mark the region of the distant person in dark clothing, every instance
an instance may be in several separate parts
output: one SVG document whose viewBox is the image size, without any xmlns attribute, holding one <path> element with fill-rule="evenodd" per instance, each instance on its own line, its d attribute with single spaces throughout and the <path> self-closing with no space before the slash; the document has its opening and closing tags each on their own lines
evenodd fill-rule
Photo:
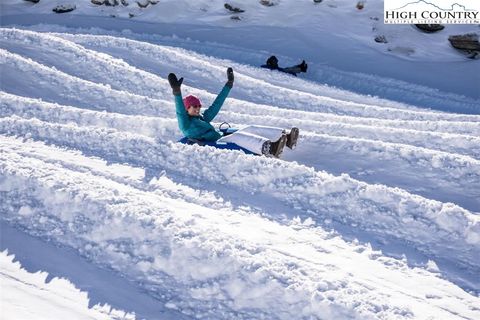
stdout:
<svg viewBox="0 0 480 320">
<path fill-rule="evenodd" d="M 278 66 L 278 59 L 274 56 L 272 56 L 267 59 L 266 64 L 261 66 L 261 67 L 266 68 L 272 70 L 276 70 L 287 73 L 292 75 L 297 76 L 297 73 L 304 72 L 306 72 L 308 66 L 304 59 L 300 64 L 290 67 L 283 68 Z"/>
</svg>

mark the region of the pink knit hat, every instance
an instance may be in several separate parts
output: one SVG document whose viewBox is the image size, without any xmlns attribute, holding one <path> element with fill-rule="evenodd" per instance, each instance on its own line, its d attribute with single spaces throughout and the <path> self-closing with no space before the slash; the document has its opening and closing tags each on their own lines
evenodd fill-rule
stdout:
<svg viewBox="0 0 480 320">
<path fill-rule="evenodd" d="M 196 96 L 192 95 L 187 95 L 183 100 L 183 102 L 186 110 L 192 106 L 202 105 L 199 99 Z"/>
</svg>

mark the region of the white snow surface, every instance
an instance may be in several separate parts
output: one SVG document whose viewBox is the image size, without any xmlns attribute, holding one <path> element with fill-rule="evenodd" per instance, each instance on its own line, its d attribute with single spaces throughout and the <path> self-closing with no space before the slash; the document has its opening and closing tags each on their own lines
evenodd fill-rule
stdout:
<svg viewBox="0 0 480 320">
<path fill-rule="evenodd" d="M 224 8 L 224 1 L 164 0 L 141 9 L 133 0 L 128 5 L 96 6 L 89 1 L 43 0 L 36 4 L 18 0 L 3 0 L 0 4 L 0 284 L 0 319 L 480 319 L 480 64 L 448 46 L 447 35 L 479 31 L 476 25 L 450 25 L 439 34 L 424 34 L 410 26 L 382 25 L 383 1 L 368 1 L 361 11 L 350 1 L 268 1 L 274 6 L 264 6 L 258 1 L 228 2 L 246 11 L 235 15 Z M 207 106 L 222 88 L 229 65 L 235 70 L 235 84 L 214 125 L 227 121 L 236 128 L 251 124 L 301 128 L 297 149 L 285 151 L 280 160 L 240 152 L 180 144 L 173 99 L 166 77 L 170 71 L 184 78 L 183 93 L 197 94 Z M 259 68 L 272 53 L 278 55 L 281 67 L 307 60 L 309 71 L 296 77 Z M 77 7 L 73 12 L 58 15 L 50 11 L 58 4 Z M 372 39 L 381 33 L 391 41 L 378 45 Z"/>
<path fill-rule="evenodd" d="M 72 283 L 65 279 L 58 278 L 54 278 L 47 281 L 48 274 L 44 272 L 35 273 L 31 273 L 22 268 L 18 262 L 13 262 L 14 256 L 9 256 L 7 251 L 0 252 L 0 258 L 1 272 L 0 281 L 2 288 L 1 298 L 3 315 L 13 315 L 12 319 L 43 319 L 47 320 L 52 318 L 52 310 L 55 310 L 55 317 L 66 319 L 135 319 L 134 315 L 126 313 L 122 311 L 113 309 L 107 305 L 102 306 L 98 305 L 90 307 L 88 305 L 89 301 L 86 293 L 81 291 L 74 287 Z M 36 308 L 25 308 L 25 306 L 36 306 Z"/>
</svg>

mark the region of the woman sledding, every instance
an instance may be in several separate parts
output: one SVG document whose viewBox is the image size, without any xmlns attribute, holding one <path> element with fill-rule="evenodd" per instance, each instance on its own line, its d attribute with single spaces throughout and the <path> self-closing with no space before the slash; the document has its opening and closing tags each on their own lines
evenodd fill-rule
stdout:
<svg viewBox="0 0 480 320">
<path fill-rule="evenodd" d="M 292 149 L 295 147 L 299 134 L 298 128 L 292 127 L 288 133 L 282 128 L 259 126 L 250 126 L 237 130 L 230 134 L 224 134 L 224 132 L 218 131 L 210 124 L 218 113 L 233 86 L 234 80 L 233 68 L 227 68 L 227 81 L 223 88 L 216 98 L 211 106 L 201 113 L 202 104 L 199 98 L 192 95 L 182 98 L 181 87 L 184 78 L 178 79 L 174 73 L 168 74 L 168 79 L 175 99 L 176 113 L 179 127 L 183 134 L 188 138 L 196 141 L 229 143 L 233 143 L 255 154 L 277 157 L 281 155 L 285 146 Z"/>
</svg>

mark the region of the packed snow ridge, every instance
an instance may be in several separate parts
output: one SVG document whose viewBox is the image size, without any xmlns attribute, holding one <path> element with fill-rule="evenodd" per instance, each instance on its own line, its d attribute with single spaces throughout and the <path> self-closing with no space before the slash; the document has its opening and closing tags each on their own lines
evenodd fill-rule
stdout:
<svg viewBox="0 0 480 320">
<path fill-rule="evenodd" d="M 62 248 L 68 248 L 94 265 L 124 278 L 156 300 L 163 310 L 188 318 L 239 319 L 364 319 L 479 319 L 480 266 L 480 115 L 433 111 L 393 101 L 361 95 L 175 47 L 126 38 L 119 35 L 102 35 L 0 27 L 0 58 L 2 77 L 0 96 L 0 222 Z M 285 153 L 282 160 L 175 142 L 181 137 L 177 125 L 172 96 L 165 76 L 172 71 L 186 78 L 184 92 L 199 95 L 207 106 L 221 88 L 228 65 L 235 69 L 235 85 L 216 121 L 227 121 L 237 127 L 253 124 L 302 128 L 298 148 Z M 29 279 L 31 285 L 52 295 L 50 301 L 58 300 L 53 287 L 60 286 L 74 298 L 80 294 L 69 281 L 46 284 L 13 262 L 10 250 L 0 254 L 2 284 L 17 291 L 16 276 Z M 108 318 L 156 318 L 151 312 L 114 307 Z M 106 309 L 100 306 L 79 312 L 91 312 L 92 318 L 103 318 Z M 471 109 L 470 99 L 456 101 Z M 15 310 L 13 299 L 8 310 Z"/>
</svg>

